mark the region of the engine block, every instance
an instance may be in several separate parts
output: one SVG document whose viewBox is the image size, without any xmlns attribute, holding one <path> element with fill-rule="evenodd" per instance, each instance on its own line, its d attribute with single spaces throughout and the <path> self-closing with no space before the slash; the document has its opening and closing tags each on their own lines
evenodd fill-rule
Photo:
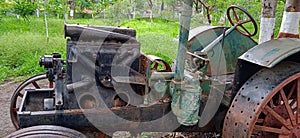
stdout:
<svg viewBox="0 0 300 138">
<path fill-rule="evenodd" d="M 66 31 L 66 37 L 70 37 L 67 41 L 67 68 L 68 84 L 80 81 L 82 78 L 87 76 L 91 78 L 95 78 L 95 82 L 102 99 L 104 99 L 106 106 L 110 108 L 115 107 L 142 104 L 143 99 L 139 98 L 129 98 L 132 97 L 138 97 L 134 94 L 143 95 L 145 82 L 144 79 L 145 75 L 142 73 L 144 69 L 141 66 L 140 55 L 140 45 L 135 38 L 136 33 L 135 30 L 127 28 L 107 27 L 86 27 L 89 29 L 81 30 L 85 27 L 74 25 L 76 26 L 66 26 L 65 33 Z M 92 107 L 80 106 L 84 108 L 90 108 Z"/>
</svg>

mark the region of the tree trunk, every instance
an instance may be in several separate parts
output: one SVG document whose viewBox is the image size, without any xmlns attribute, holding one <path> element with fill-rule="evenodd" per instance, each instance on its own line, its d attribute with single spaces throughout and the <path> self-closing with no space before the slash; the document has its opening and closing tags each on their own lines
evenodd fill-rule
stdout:
<svg viewBox="0 0 300 138">
<path fill-rule="evenodd" d="M 196 13 L 200 13 L 199 8 L 199 1 L 198 0 L 194 0 L 195 8 Z"/>
<path fill-rule="evenodd" d="M 135 19 L 135 14 L 136 10 L 135 12 L 136 3 L 135 0 L 130 0 L 131 5 L 133 5 L 132 8 L 131 18 L 134 19 Z"/>
<path fill-rule="evenodd" d="M 172 4 L 172 18 L 175 18 L 175 6 L 176 5 Z"/>
<path fill-rule="evenodd" d="M 64 6 L 65 10 L 63 14 L 64 14 L 64 22 L 65 24 L 68 23 L 68 13 L 65 11 L 68 11 L 68 3 L 69 2 L 65 1 Z"/>
<path fill-rule="evenodd" d="M 300 9 L 300 1 L 298 0 L 286 0 L 285 10 L 282 19 L 282 24 L 281 22 L 280 32 L 278 36 L 278 38 L 299 38 L 299 32 L 298 25 L 299 27 Z"/>
<path fill-rule="evenodd" d="M 40 15 L 40 13 L 39 9 L 36 9 L 36 16 L 39 17 Z"/>
<path fill-rule="evenodd" d="M 211 18 L 210 11 L 210 7 L 206 5 L 205 0 L 200 0 L 198 1 L 202 4 L 202 8 L 203 6 L 206 11 L 206 13 L 207 19 L 209 24 L 211 25 L 211 21 L 212 23 Z M 201 12 L 205 13 L 204 10 Z"/>
<path fill-rule="evenodd" d="M 133 0 L 129 0 L 129 4 L 131 5 L 127 5 L 131 8 L 128 8 L 129 19 L 134 19 L 134 11 L 135 13 L 134 9 L 135 5 L 135 1 Z"/>
<path fill-rule="evenodd" d="M 277 0 L 262 0 L 262 4 L 261 21 L 261 26 L 260 30 L 259 43 L 262 43 L 270 40 L 274 38 L 274 33 L 275 21 L 275 17 L 277 4 Z"/>
<path fill-rule="evenodd" d="M 151 7 L 150 16 L 150 22 L 153 23 L 153 11 Z"/>
<path fill-rule="evenodd" d="M 77 1 L 72 1 L 70 5 L 70 19 L 73 19 L 74 17 L 75 10 L 76 2 Z"/>
<path fill-rule="evenodd" d="M 153 18 L 152 20 L 153 16 L 153 4 L 152 0 L 148 0 L 148 4 L 150 8 L 150 18 L 151 24 L 153 22 Z"/>
<path fill-rule="evenodd" d="M 133 19 L 137 18 L 136 17 L 136 7 L 133 7 Z"/>
<path fill-rule="evenodd" d="M 164 9 L 164 0 L 162 0 L 161 6 L 160 10 L 161 9 L 162 12 Z"/>
<path fill-rule="evenodd" d="M 202 5 L 201 8 L 201 9 L 203 16 L 207 16 L 205 14 L 205 11 L 208 9 L 202 4 L 204 3 L 206 3 L 206 0 L 199 0 L 199 1 Z"/>
</svg>

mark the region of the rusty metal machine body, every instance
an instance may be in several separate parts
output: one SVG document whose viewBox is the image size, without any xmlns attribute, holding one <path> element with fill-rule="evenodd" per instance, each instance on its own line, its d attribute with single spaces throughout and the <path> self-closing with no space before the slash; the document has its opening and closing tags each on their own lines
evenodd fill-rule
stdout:
<svg viewBox="0 0 300 138">
<path fill-rule="evenodd" d="M 135 30 L 126 28 L 125 29 L 117 28 L 92 27 L 76 25 L 65 25 L 65 36 L 68 37 L 67 44 L 67 60 L 65 61 L 61 58 L 60 54 L 55 53 L 51 55 L 44 56 L 40 61 L 40 65 L 45 67 L 47 72 L 44 77 L 54 84 L 47 89 L 26 89 L 20 107 L 16 113 L 17 122 L 16 127 L 23 128 L 39 125 L 57 125 L 81 131 L 95 131 L 100 130 L 111 133 L 117 131 L 209 131 L 220 131 L 222 120 L 213 121 L 208 125 L 200 127 L 194 124 L 182 125 L 177 121 L 176 117 L 173 113 L 170 105 L 172 96 L 174 91 L 173 80 L 175 74 L 167 63 L 161 59 L 157 57 L 140 53 L 140 45 L 135 39 Z M 197 83 L 201 76 L 197 78 L 192 77 L 193 73 L 191 66 L 187 64 L 185 79 L 189 79 L 189 90 L 193 90 L 198 96 L 198 102 L 202 96 L 202 103 L 206 103 L 210 90 L 210 79 L 200 79 L 204 82 L 201 87 L 195 84 L 191 85 L 191 82 Z M 202 28 L 196 28 L 190 31 L 198 31 L 197 35 L 192 36 L 189 41 L 190 45 L 189 49 L 194 48 L 202 37 L 213 32 L 213 36 L 208 36 L 211 38 L 220 36 L 226 27 L 204 27 Z M 148 122 L 159 119 L 164 116 L 169 116 L 168 118 L 157 121 L 153 124 L 139 125 L 128 127 L 136 120 L 143 122 Z M 219 111 L 214 118 L 223 118 L 226 108 L 224 103 L 228 104 L 229 101 L 223 101 Z M 240 36 L 247 41 L 242 41 L 254 45 L 254 41 L 248 37 Z M 192 59 L 196 50 L 188 52 L 188 59 Z M 239 35 L 233 29 L 229 36 Z M 226 46 L 232 46 L 229 44 L 238 42 L 227 42 L 227 40 L 233 41 L 226 38 Z M 119 118 L 128 120 L 128 122 L 122 122 Z M 213 119 L 214 115 L 204 120 L 208 120 Z M 173 123 L 177 128 L 168 126 Z M 103 32 L 103 28 L 112 30 Z M 128 35 L 114 33 L 114 31 L 123 33 Z M 237 59 L 238 55 L 234 55 L 234 58 Z M 200 91 L 204 91 L 201 97 Z M 196 96 L 192 94 L 188 98 Z M 207 66 L 208 62 L 203 65 Z M 84 36 L 93 34 L 92 36 Z M 200 108 L 198 104 L 197 109 Z"/>
<path fill-rule="evenodd" d="M 147 131 L 156 132 L 168 132 L 172 131 L 191 132 L 212 132 L 220 134 L 224 137 L 267 137 L 294 136 L 299 134 L 297 127 L 299 123 L 294 114 L 298 115 L 299 85 L 299 49 L 299 39 L 283 39 L 273 40 L 259 45 L 249 37 L 256 34 L 257 26 L 251 15 L 242 8 L 232 5 L 227 12 L 229 20 L 234 27 L 223 27 L 201 26 L 189 30 L 192 0 L 186 0 L 184 8 L 186 12 L 182 15 L 178 53 L 176 60 L 175 68 L 171 69 L 170 65 L 158 57 L 144 54 L 140 51 L 140 43 L 135 39 L 136 34 L 135 30 L 128 28 L 72 25 L 65 25 L 65 36 L 67 40 L 67 58 L 65 62 L 58 53 L 46 56 L 40 59 L 40 65 L 47 70 L 46 75 L 37 75 L 22 83 L 16 90 L 12 98 L 11 109 L 11 118 L 17 129 L 41 125 L 55 125 L 70 128 L 84 133 L 91 132 L 100 132 L 110 135 L 116 131 L 129 131 L 133 133 L 138 133 Z M 249 19 L 240 22 L 236 11 L 241 10 Z M 250 33 L 242 24 L 250 22 L 253 24 L 254 32 Z M 40 86 L 37 82 L 47 78 L 49 86 Z M 68 130 L 67 134 L 82 135 Z M 32 84 L 35 88 L 25 89 Z M 287 69 L 288 73 L 280 72 Z"/>
<path fill-rule="evenodd" d="M 165 93 L 166 89 L 153 95 L 146 95 L 150 97 L 145 99 L 146 91 L 146 76 L 151 74 L 153 70 L 158 68 L 158 64 L 164 66 L 164 71 L 172 74 L 170 66 L 163 60 L 155 56 L 151 56 L 140 53 L 140 45 L 135 38 L 136 33 L 133 29 L 113 27 L 94 27 L 75 25 L 65 25 L 65 35 L 67 38 L 67 61 L 62 60 L 61 55 L 57 53 L 45 56 L 40 59 L 40 65 L 46 69 L 46 75 L 43 75 L 44 79 L 47 78 L 49 82 L 52 82 L 50 88 L 44 89 L 38 88 L 32 89 L 26 89 L 22 97 L 21 105 L 15 113 L 13 117 L 18 121 L 14 124 L 18 128 L 24 128 L 39 125 L 57 125 L 85 132 L 102 131 L 108 134 L 117 131 L 161 131 L 161 127 L 169 127 L 162 120 L 152 125 L 136 126 L 128 127 L 133 123 L 129 121 L 137 121 L 146 122 L 160 118 L 171 111 L 169 104 L 170 100 L 149 106 L 154 102 L 158 102 L 164 96 L 169 97 Z M 150 80 L 155 85 L 161 85 L 156 83 L 158 81 Z M 122 122 L 125 118 L 128 122 Z M 156 87 L 151 84 L 151 88 Z"/>
</svg>

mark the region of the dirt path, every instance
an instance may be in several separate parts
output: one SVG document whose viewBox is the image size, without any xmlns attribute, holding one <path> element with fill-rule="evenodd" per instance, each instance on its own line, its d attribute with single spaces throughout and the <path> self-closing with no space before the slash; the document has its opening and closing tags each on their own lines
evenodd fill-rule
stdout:
<svg viewBox="0 0 300 138">
<path fill-rule="evenodd" d="M 0 136 L 1 138 L 6 136 L 11 133 L 15 131 L 15 129 L 12 123 L 11 124 L 10 113 L 10 100 L 13 93 L 15 89 L 20 84 L 18 83 L 13 83 L 13 81 L 6 81 L 5 83 L 1 84 L 0 85 L 0 105 L 1 103 L 0 110 L 0 119 L 1 117 L 0 126 Z"/>
</svg>

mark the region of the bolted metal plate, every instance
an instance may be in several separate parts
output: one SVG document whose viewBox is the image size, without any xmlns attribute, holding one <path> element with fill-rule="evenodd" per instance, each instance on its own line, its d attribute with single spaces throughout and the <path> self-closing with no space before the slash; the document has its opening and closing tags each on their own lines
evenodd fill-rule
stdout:
<svg viewBox="0 0 300 138">
<path fill-rule="evenodd" d="M 54 108 L 54 99 L 52 98 L 45 98 L 44 101 L 44 110 L 53 110 Z"/>
</svg>

